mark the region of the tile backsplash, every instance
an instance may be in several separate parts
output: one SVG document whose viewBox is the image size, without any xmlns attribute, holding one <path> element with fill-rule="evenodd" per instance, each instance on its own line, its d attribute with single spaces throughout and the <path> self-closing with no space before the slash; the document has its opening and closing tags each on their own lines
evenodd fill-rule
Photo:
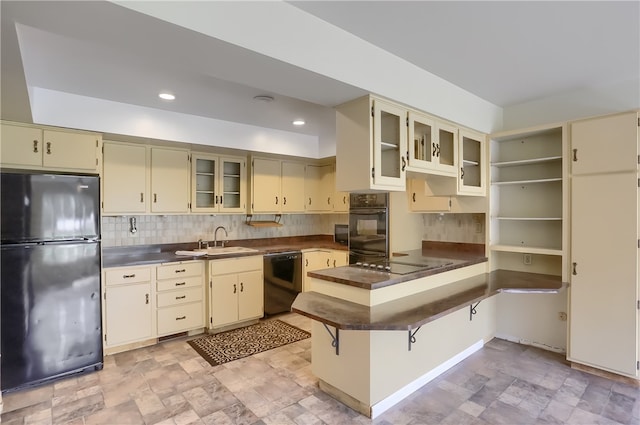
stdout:
<svg viewBox="0 0 640 425">
<path fill-rule="evenodd" d="M 164 216 L 154 215 L 102 217 L 102 238 L 104 247 L 116 246 L 195 242 L 200 239 L 214 241 L 214 232 L 217 226 L 224 226 L 228 233 L 225 238 L 223 230 L 218 232 L 219 240 L 231 240 L 296 236 L 319 234 L 334 235 L 334 224 L 343 224 L 348 223 L 348 214 L 293 214 L 283 215 L 280 222 L 284 225 L 280 227 L 253 227 L 245 224 L 245 215 L 168 215 Z M 254 215 L 253 220 L 273 220 L 274 215 Z M 131 217 L 135 218 L 137 230 L 133 235 L 130 231 L 130 221 Z"/>
<path fill-rule="evenodd" d="M 227 238 L 221 230 L 217 233 L 221 239 L 228 240 L 298 236 L 320 234 L 333 235 L 335 224 L 348 224 L 348 214 L 296 214 L 282 215 L 281 221 L 282 227 L 254 227 L 245 225 L 245 215 L 151 215 L 102 217 L 102 238 L 104 247 L 118 246 L 194 242 L 200 239 L 210 241 L 214 240 L 214 232 L 217 226 L 224 226 L 228 233 Z M 434 214 L 422 214 L 423 222 L 423 239 L 432 241 L 474 243 L 485 243 L 485 214 Z M 272 220 L 274 215 L 254 215 L 254 220 Z M 134 234 L 130 233 L 130 220 L 135 217 L 137 230 Z"/>
<path fill-rule="evenodd" d="M 472 243 L 485 244 L 485 214 L 477 213 L 472 214 L 470 213 L 459 214 L 447 213 L 428 213 L 430 214 L 423 214 L 424 231 L 423 229 L 423 240 L 446 242 Z"/>
</svg>

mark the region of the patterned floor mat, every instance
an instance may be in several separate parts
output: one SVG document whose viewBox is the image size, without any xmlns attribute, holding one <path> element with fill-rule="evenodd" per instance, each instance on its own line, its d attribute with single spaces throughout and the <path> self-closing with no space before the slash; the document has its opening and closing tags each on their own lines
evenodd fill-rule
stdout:
<svg viewBox="0 0 640 425">
<path fill-rule="evenodd" d="M 191 346 L 206 360 L 213 366 L 218 365 L 305 339 L 310 337 L 310 333 L 288 324 L 280 320 L 269 320 L 249 326 L 213 335 L 209 335 L 188 341 Z"/>
</svg>

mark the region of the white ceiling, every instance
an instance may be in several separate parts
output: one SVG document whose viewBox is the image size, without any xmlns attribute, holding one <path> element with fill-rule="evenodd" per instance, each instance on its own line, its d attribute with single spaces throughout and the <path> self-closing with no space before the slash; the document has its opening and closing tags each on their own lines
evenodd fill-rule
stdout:
<svg viewBox="0 0 640 425">
<path fill-rule="evenodd" d="M 15 2 L 2 0 L 2 119 L 32 122 L 32 108 L 38 100 L 33 87 L 133 105 L 320 137 L 334 124 L 331 107 L 370 91 L 366 82 L 344 82 L 268 56 L 113 3 L 98 1 L 76 2 Z M 286 3 L 406 61 L 406 66 L 416 66 L 502 108 L 566 92 L 640 78 L 640 2 L 541 2 L 321 1 L 296 1 Z M 178 98 L 172 103 L 159 100 L 156 93 L 163 88 L 175 92 Z M 276 100 L 269 104 L 253 101 L 254 95 L 271 94 Z M 294 128 L 290 122 L 299 116 L 309 123 L 303 128 Z M 307 47 L 310 56 L 315 51 L 312 45 Z M 205 5 L 193 3 L 189 10 Z M 275 17 L 263 16 L 267 23 Z"/>
</svg>

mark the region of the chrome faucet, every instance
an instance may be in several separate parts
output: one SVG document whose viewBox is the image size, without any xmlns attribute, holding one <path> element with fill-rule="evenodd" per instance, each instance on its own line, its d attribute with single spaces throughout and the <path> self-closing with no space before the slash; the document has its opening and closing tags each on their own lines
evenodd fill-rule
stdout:
<svg viewBox="0 0 640 425">
<path fill-rule="evenodd" d="M 215 229 L 214 234 L 214 247 L 217 247 L 217 233 L 219 229 L 222 229 L 224 231 L 225 235 L 225 237 L 228 237 L 228 234 L 226 229 L 222 226 L 219 226 Z M 224 247 L 224 241 L 222 241 L 222 247 Z"/>
</svg>

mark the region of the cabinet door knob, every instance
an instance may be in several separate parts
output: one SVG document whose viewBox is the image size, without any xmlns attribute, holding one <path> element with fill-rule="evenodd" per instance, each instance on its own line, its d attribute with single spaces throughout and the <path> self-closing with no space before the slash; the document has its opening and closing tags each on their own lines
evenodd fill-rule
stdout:
<svg viewBox="0 0 640 425">
<path fill-rule="evenodd" d="M 233 291 L 234 294 L 237 293 L 237 286 L 235 283 L 233 286 L 234 290 Z"/>
<path fill-rule="evenodd" d="M 244 288 L 243 287 L 243 282 L 241 282 L 240 285 L 240 292 L 243 292 Z"/>
<path fill-rule="evenodd" d="M 47 142 L 46 145 L 46 152 L 47 154 L 51 154 L 51 142 Z"/>
<path fill-rule="evenodd" d="M 33 151 L 34 153 L 38 153 L 38 140 L 34 140 L 33 143 Z"/>
<path fill-rule="evenodd" d="M 278 196 L 276 196 L 275 199 L 275 203 L 277 206 L 278 202 Z"/>
<path fill-rule="evenodd" d="M 437 150 L 436 155 L 438 157 L 440 157 L 440 146 L 439 144 L 435 145 L 437 146 Z"/>
<path fill-rule="evenodd" d="M 401 159 L 402 166 L 401 169 L 404 173 L 406 166 L 406 162 L 404 156 L 402 156 Z"/>
<path fill-rule="evenodd" d="M 154 193 L 154 201 L 152 202 L 157 203 L 157 193 Z"/>
<path fill-rule="evenodd" d="M 140 193 L 140 203 L 143 203 L 144 201 L 144 194 L 142 193 Z"/>
<path fill-rule="evenodd" d="M 328 197 L 327 200 L 327 204 L 330 205 L 331 204 L 330 199 L 330 197 Z"/>
<path fill-rule="evenodd" d="M 577 275 L 577 263 L 575 262 L 572 263 L 573 269 L 572 274 L 575 275 Z"/>
<path fill-rule="evenodd" d="M 436 145 L 435 141 L 432 145 L 433 147 L 432 156 L 436 156 Z"/>
<path fill-rule="evenodd" d="M 305 259 L 305 266 L 308 266 L 308 259 Z"/>
<path fill-rule="evenodd" d="M 224 204 L 223 203 L 223 197 L 224 196 L 220 195 L 220 205 Z"/>
<path fill-rule="evenodd" d="M 462 166 L 460 169 L 461 173 L 460 171 L 460 178 L 463 179 L 464 179 L 464 169 Z"/>
<path fill-rule="evenodd" d="M 331 266 L 330 265 L 330 261 L 331 260 L 327 259 L 327 267 Z"/>
<path fill-rule="evenodd" d="M 576 162 L 578 161 L 577 154 L 578 149 L 573 149 L 573 161 Z"/>
<path fill-rule="evenodd" d="M 311 205 L 312 202 L 310 197 L 309 196 L 309 200 L 308 204 Z"/>
<path fill-rule="evenodd" d="M 336 265 L 336 261 L 334 258 L 333 262 L 333 266 L 335 269 Z"/>
<path fill-rule="evenodd" d="M 149 294 L 145 294 L 145 304 L 149 304 Z"/>
</svg>

